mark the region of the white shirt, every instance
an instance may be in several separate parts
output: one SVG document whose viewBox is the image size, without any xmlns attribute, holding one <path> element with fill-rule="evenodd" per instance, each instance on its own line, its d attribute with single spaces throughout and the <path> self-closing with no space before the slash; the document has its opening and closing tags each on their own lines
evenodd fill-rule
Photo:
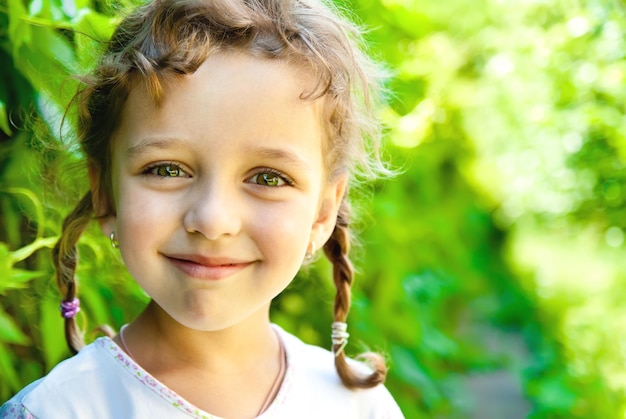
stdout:
<svg viewBox="0 0 626 419">
<path fill-rule="evenodd" d="M 137 418 L 162 419 L 202 418 L 221 419 L 199 409 L 162 384 L 137 364 L 109 338 L 102 337 L 85 347 L 75 356 L 59 364 L 45 377 L 30 384 L 0 408 L 0 418 L 100 418 L 104 419 Z M 372 389 L 360 390 L 351 390 L 342 385 L 334 367 L 333 354 L 325 349 L 305 344 L 294 336 L 276 327 L 284 344 L 287 357 L 287 368 L 283 382 L 275 399 L 259 419 L 330 418 L 347 419 L 403 419 L 401 411 L 385 387 L 381 385 Z"/>
</svg>

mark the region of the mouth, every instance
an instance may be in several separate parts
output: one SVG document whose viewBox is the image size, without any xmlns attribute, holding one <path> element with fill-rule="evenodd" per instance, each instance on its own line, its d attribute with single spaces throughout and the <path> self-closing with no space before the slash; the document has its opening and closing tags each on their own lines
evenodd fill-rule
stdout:
<svg viewBox="0 0 626 419">
<path fill-rule="evenodd" d="M 198 279 L 215 281 L 227 278 L 243 270 L 255 262 L 241 260 L 225 257 L 206 257 L 198 255 L 164 255 L 169 262 L 176 268 L 188 276 Z"/>
</svg>

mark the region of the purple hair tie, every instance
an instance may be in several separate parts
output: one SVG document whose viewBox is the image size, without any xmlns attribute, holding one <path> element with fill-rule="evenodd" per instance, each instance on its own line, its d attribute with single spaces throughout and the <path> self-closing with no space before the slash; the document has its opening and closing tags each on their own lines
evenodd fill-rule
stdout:
<svg viewBox="0 0 626 419">
<path fill-rule="evenodd" d="M 62 301 L 60 307 L 61 314 L 63 318 L 67 319 L 74 318 L 80 310 L 80 302 L 78 298 L 75 298 L 71 301 Z"/>
</svg>

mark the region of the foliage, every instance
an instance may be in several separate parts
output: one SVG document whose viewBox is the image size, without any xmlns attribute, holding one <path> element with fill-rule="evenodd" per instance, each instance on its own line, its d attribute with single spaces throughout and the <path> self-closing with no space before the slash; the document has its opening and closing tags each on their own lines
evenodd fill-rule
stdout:
<svg viewBox="0 0 626 419">
<path fill-rule="evenodd" d="M 354 252 L 359 270 L 350 320 L 352 337 L 349 353 L 364 349 L 362 342 L 388 353 L 392 365 L 388 385 L 408 418 L 463 417 L 472 413 L 465 377 L 503 369 L 519 379 L 532 406 L 531 418 L 622 417 L 626 411 L 625 347 L 622 281 L 626 268 L 621 256 L 624 239 L 624 107 L 626 99 L 623 31 L 626 27 L 623 6 L 611 0 L 569 2 L 480 0 L 476 1 L 347 0 L 342 3 L 372 30 L 367 35 L 372 50 L 395 71 L 389 107 L 380 115 L 388 122 L 390 160 L 404 169 L 398 178 L 373 185 L 373 202 L 362 211 L 362 246 Z M 69 76 L 87 69 L 112 30 L 125 3 L 111 4 L 96 0 L 0 0 L 0 74 L 0 210 L 0 295 L 0 401 L 5 399 L 67 357 L 49 252 L 75 196 L 86 188 L 82 171 L 69 124 L 59 123 L 78 83 Z M 129 277 L 94 225 L 81 242 L 80 291 L 87 331 L 105 323 L 118 327 L 135 316 L 147 299 Z M 332 293 L 328 264 L 320 260 L 296 280 L 274 304 L 273 319 L 308 342 L 328 346 Z M 520 358 L 488 342 L 495 332 L 525 337 L 526 355 Z M 69 186 L 70 193 L 57 195 L 55 185 Z M 44 146 L 37 139 L 49 134 L 54 140 Z"/>
</svg>

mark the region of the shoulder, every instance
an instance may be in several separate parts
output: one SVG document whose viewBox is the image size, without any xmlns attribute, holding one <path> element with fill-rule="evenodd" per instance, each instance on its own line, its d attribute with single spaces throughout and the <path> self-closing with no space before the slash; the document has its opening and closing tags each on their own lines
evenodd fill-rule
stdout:
<svg viewBox="0 0 626 419">
<path fill-rule="evenodd" d="M 76 355 L 60 363 L 46 376 L 32 383 L 23 389 L 4 405 L 2 405 L 0 418 L 8 417 L 15 418 L 45 417 L 50 418 L 71 416 L 76 417 L 89 417 L 93 410 L 92 401 L 103 397 L 111 400 L 120 379 L 116 366 L 114 355 L 109 352 L 107 346 L 113 344 L 110 339 L 101 338 L 84 348 Z"/>
<path fill-rule="evenodd" d="M 15 396 L 0 407 L 0 418 L 5 419 L 28 419 L 36 417 L 26 408 L 22 402 L 25 395 L 30 393 L 32 389 L 37 387 L 42 379 L 40 379 L 32 383 L 26 387 Z"/>
<path fill-rule="evenodd" d="M 335 369 L 333 353 L 326 349 L 304 343 L 296 337 L 279 328 L 288 356 L 288 374 L 286 379 L 293 382 L 285 384 L 291 387 L 286 405 L 298 406 L 300 414 L 307 411 L 305 406 L 309 406 L 309 412 L 315 412 L 315 417 L 328 417 L 380 419 L 399 419 L 404 418 L 394 399 L 383 384 L 370 389 L 351 390 L 343 385 Z M 366 373 L 371 370 L 365 365 L 356 361 L 351 361 L 353 367 Z"/>
</svg>

